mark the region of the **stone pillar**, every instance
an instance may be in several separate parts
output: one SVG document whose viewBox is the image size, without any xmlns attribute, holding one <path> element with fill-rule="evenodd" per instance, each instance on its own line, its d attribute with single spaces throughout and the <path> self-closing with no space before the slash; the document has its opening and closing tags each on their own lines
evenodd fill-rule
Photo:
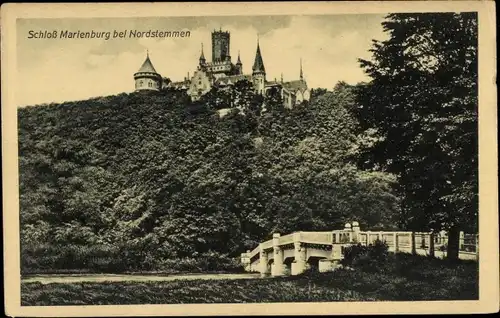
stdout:
<svg viewBox="0 0 500 318">
<path fill-rule="evenodd" d="M 346 231 L 345 235 L 347 236 L 347 242 L 345 243 L 352 243 L 352 228 L 350 223 L 346 223 L 345 226 L 344 230 Z"/>
<path fill-rule="evenodd" d="M 306 247 L 301 244 L 300 239 L 300 232 L 296 232 L 298 233 L 294 233 L 294 260 L 291 265 L 291 275 L 298 275 L 304 272 L 306 268 Z"/>
<path fill-rule="evenodd" d="M 373 242 L 371 240 L 371 231 L 367 231 L 365 232 L 367 236 L 366 246 L 368 246 L 372 244 Z"/>
<path fill-rule="evenodd" d="M 338 261 L 325 259 L 321 259 L 320 261 L 319 259 L 318 268 L 319 272 L 330 272 L 334 270 L 337 266 L 338 265 Z"/>
<path fill-rule="evenodd" d="M 260 244 L 259 260 L 259 264 L 261 277 L 264 277 L 268 275 L 269 274 L 268 265 L 268 260 L 267 253 L 263 248 L 262 244 Z"/>
<path fill-rule="evenodd" d="M 342 245 L 340 244 L 332 244 L 332 250 L 331 259 L 336 261 L 340 261 L 343 257 L 342 250 Z"/>
<path fill-rule="evenodd" d="M 276 276 L 283 276 L 284 274 L 283 254 L 283 250 L 281 248 L 279 244 L 280 234 L 278 233 L 274 233 L 273 236 L 273 245 L 274 261 L 271 267 L 271 274 L 273 277 Z"/>
<path fill-rule="evenodd" d="M 250 272 L 251 270 L 250 254 L 250 251 L 247 251 L 247 253 L 242 253 L 241 256 L 241 262 L 246 272 Z"/>
<path fill-rule="evenodd" d="M 359 223 L 356 221 L 355 220 L 352 224 L 353 238 L 353 242 L 356 243 L 360 242 L 359 238 L 360 228 Z"/>
</svg>

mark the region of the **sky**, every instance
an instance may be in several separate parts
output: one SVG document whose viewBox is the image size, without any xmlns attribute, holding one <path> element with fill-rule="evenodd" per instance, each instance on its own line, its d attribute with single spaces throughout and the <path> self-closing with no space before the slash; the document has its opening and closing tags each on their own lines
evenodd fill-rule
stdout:
<svg viewBox="0 0 500 318">
<path fill-rule="evenodd" d="M 368 79 L 359 65 L 357 58 L 371 59 L 372 39 L 383 40 L 387 38 L 380 25 L 385 15 L 366 14 L 360 15 L 280 16 L 198 17 L 178 17 L 63 19 L 17 19 L 17 87 L 16 98 L 18 106 L 78 100 L 134 91 L 133 75 L 144 62 L 147 50 L 154 66 L 158 73 L 175 81 L 183 80 L 188 73 L 192 75 L 197 66 L 202 42 L 206 59 L 211 60 L 211 31 L 221 29 L 231 32 L 230 47 L 233 64 L 235 64 L 239 50 L 245 74 L 251 73 L 258 37 L 268 80 L 280 79 L 282 72 L 285 81 L 298 79 L 301 58 L 305 78 L 310 88 L 321 87 L 331 89 L 339 80 L 353 84 Z M 151 29 L 166 31 L 190 31 L 190 37 L 153 39 L 149 38 L 72 39 L 60 39 L 59 35 L 61 31 L 109 32 L 129 30 L 147 31 Z M 41 39 L 29 38 L 30 31 L 55 31 L 59 33 L 56 39 Z"/>
</svg>

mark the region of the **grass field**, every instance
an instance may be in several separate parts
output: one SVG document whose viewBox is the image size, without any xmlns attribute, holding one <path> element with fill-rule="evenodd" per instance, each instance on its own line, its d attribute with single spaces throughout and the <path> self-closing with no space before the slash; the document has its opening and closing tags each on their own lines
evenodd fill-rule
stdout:
<svg viewBox="0 0 500 318">
<path fill-rule="evenodd" d="M 349 301 L 365 301 L 388 300 L 393 301 L 416 300 L 478 300 L 478 276 L 477 263 L 472 261 L 463 261 L 457 264 L 451 264 L 445 261 L 410 255 L 398 255 L 390 267 L 378 271 L 340 270 L 330 273 L 317 273 L 311 272 L 300 276 L 258 279 L 224 280 L 183 280 L 159 282 L 135 282 L 65 283 L 46 284 L 36 283 L 23 283 L 21 287 L 21 300 L 23 306 L 38 305 L 71 305 L 142 304 L 216 303 L 292 302 Z"/>
</svg>

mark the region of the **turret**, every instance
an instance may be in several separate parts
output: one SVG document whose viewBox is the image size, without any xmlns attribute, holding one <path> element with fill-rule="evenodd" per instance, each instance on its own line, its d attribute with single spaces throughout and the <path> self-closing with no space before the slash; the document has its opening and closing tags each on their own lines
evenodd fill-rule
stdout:
<svg viewBox="0 0 500 318">
<path fill-rule="evenodd" d="M 262 94 L 264 93 L 265 82 L 265 78 L 266 74 L 264 64 L 261 53 L 260 49 L 259 40 L 257 42 L 257 49 L 255 59 L 252 70 L 253 70 L 253 74 L 252 72 L 253 78 L 254 86 L 257 92 L 257 93 Z"/>
<path fill-rule="evenodd" d="M 160 90 L 162 81 L 161 74 L 157 73 L 149 57 L 149 51 L 147 54 L 146 59 L 139 70 L 134 74 L 135 86 L 135 90 L 138 91 L 147 90 L 156 91 Z"/>
<path fill-rule="evenodd" d="M 243 74 L 242 65 L 242 63 L 240 57 L 240 53 L 238 50 L 238 57 L 236 65 L 238 71 L 238 75 L 239 75 Z"/>
<path fill-rule="evenodd" d="M 201 52 L 199 60 L 199 65 L 202 66 L 206 64 L 206 60 L 204 56 L 203 43 L 201 45 Z"/>
</svg>

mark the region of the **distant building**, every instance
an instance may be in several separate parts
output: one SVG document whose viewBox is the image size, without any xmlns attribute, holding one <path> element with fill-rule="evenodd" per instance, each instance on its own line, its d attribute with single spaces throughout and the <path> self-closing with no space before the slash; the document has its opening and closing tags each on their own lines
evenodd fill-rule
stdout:
<svg viewBox="0 0 500 318">
<path fill-rule="evenodd" d="M 230 52 L 230 33 L 226 31 L 214 31 L 212 33 L 212 61 L 208 63 L 205 57 L 202 43 L 197 69 L 190 78 L 189 74 L 183 81 L 172 82 L 166 78 L 162 78 L 155 70 L 149 58 L 149 54 L 139 71 L 134 74 L 135 86 L 136 90 L 158 90 L 166 88 L 173 88 L 185 90 L 192 100 L 196 100 L 211 90 L 213 86 L 220 87 L 227 87 L 232 85 L 241 80 L 247 80 L 252 83 L 257 94 L 265 95 L 271 88 L 276 88 L 281 95 L 285 107 L 291 108 L 295 105 L 310 99 L 310 90 L 303 75 L 302 62 L 300 62 L 300 74 L 298 80 L 285 82 L 282 75 L 280 81 L 267 81 L 265 68 L 258 39 L 255 58 L 251 74 L 243 74 L 243 65 L 241 61 L 239 52 L 236 64 L 232 64 Z"/>
<path fill-rule="evenodd" d="M 149 58 L 148 52 L 146 59 L 139 70 L 134 74 L 135 86 L 136 91 L 146 90 L 150 90 L 157 91 L 161 89 L 162 85 L 162 79 L 161 74 L 157 73 Z"/>
</svg>

